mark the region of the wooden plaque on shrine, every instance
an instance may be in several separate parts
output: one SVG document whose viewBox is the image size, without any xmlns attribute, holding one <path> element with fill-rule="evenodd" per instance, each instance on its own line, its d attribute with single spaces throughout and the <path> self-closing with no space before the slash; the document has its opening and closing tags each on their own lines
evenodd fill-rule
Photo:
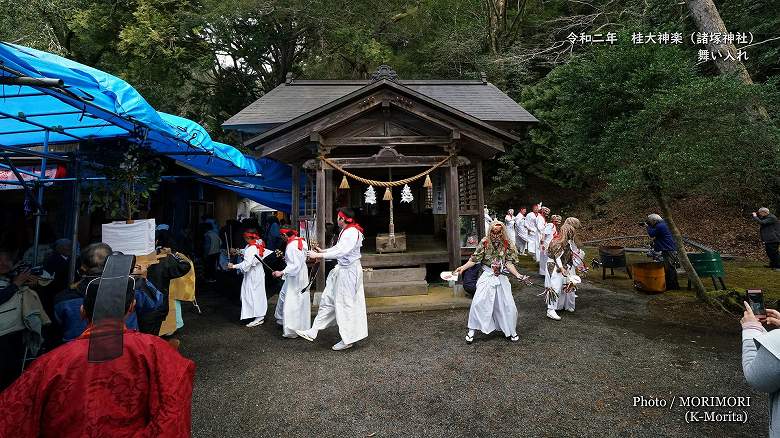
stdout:
<svg viewBox="0 0 780 438">
<path fill-rule="evenodd" d="M 376 238 L 376 249 L 377 253 L 383 253 L 402 252 L 406 251 L 407 242 L 406 235 L 406 233 L 395 233 L 395 235 L 392 239 L 388 233 L 379 233 Z"/>
</svg>

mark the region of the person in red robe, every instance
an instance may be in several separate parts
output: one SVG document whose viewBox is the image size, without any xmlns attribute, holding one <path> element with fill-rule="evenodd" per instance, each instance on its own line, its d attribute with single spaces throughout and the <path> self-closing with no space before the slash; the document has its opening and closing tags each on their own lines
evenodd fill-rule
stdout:
<svg viewBox="0 0 780 438">
<path fill-rule="evenodd" d="M 182 356 L 165 341 L 155 336 L 125 329 L 123 333 L 123 347 L 121 357 L 98 363 L 87 361 L 91 338 L 96 330 L 89 315 L 93 315 L 99 282 L 95 281 L 88 288 L 81 314 L 88 320 L 88 327 L 79 338 L 55 349 L 39 358 L 15 383 L 0 394 L 0 437 L 113 437 L 191 437 L 191 403 L 195 364 Z M 125 298 L 125 316 L 134 310 L 134 297 L 132 283 L 128 282 Z"/>
</svg>

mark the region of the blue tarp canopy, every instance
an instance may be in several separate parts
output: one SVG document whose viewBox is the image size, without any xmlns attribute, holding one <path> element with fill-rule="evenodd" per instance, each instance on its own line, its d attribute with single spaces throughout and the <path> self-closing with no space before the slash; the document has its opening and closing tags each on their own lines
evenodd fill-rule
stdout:
<svg viewBox="0 0 780 438">
<path fill-rule="evenodd" d="M 232 191 L 242 197 L 247 198 L 271 208 L 289 213 L 291 210 L 291 196 L 289 192 L 282 192 L 264 191 L 252 189 L 234 185 L 230 185 L 219 182 L 212 179 L 201 179 L 202 182 L 207 183 L 219 188 Z"/>
<path fill-rule="evenodd" d="M 291 173 L 289 166 L 267 159 L 259 160 L 246 156 L 231 146 L 213 141 L 205 129 L 193 121 L 173 115 L 155 111 L 137 91 L 123 80 L 101 71 L 52 54 L 0 41 L 0 82 L 4 82 L 0 89 L 0 146 L 21 146 L 84 141 L 94 139 L 123 138 L 146 145 L 163 155 L 174 153 L 171 157 L 188 169 L 205 176 L 218 176 L 235 182 L 247 193 L 253 193 L 252 200 L 286 211 L 290 210 Z M 24 85 L 8 85 L 9 79 L 18 77 L 34 78 Z M 54 86 L 36 80 L 48 79 L 62 80 L 62 85 Z M 280 195 L 286 191 L 287 202 L 283 203 Z M 232 191 L 236 186 L 229 184 L 221 184 Z M 180 155 L 184 152 L 196 152 L 196 155 Z"/>
</svg>

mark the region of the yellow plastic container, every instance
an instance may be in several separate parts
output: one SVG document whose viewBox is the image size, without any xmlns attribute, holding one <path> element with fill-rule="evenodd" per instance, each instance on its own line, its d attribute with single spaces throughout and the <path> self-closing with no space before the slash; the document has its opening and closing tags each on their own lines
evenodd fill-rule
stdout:
<svg viewBox="0 0 780 438">
<path fill-rule="evenodd" d="M 648 262 L 631 264 L 631 270 L 633 274 L 634 284 L 635 288 L 648 293 L 661 293 L 666 290 L 664 266 L 660 263 Z"/>
</svg>

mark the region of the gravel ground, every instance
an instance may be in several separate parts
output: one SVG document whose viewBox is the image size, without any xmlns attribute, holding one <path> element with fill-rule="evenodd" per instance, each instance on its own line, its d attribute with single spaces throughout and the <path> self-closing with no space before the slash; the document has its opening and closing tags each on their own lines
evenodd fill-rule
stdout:
<svg viewBox="0 0 780 438">
<path fill-rule="evenodd" d="M 347 352 L 334 352 L 329 349 L 339 338 L 335 328 L 322 332 L 314 344 L 300 339 L 284 339 L 270 317 L 264 325 L 253 329 L 238 324 L 239 303 L 210 292 L 199 295 L 203 315 L 185 312 L 186 326 L 180 334 L 182 353 L 196 362 L 197 368 L 193 405 L 193 435 L 197 437 L 422 436 L 614 436 L 765 436 L 767 432 L 767 396 L 753 391 L 745 384 L 741 369 L 738 325 L 718 319 L 697 324 L 679 323 L 671 312 L 651 311 L 650 297 L 627 292 L 616 292 L 585 286 L 578 293 L 577 311 L 556 322 L 545 318 L 543 304 L 533 288 L 516 289 L 521 342 L 511 343 L 500 335 L 480 335 L 471 346 L 464 343 L 468 311 L 464 310 L 369 315 L 369 338 Z M 751 396 L 749 408 L 680 408 L 678 396 Z M 686 411 L 747 412 L 747 424 L 723 422 L 685 423 Z M 668 407 L 634 407 L 633 397 L 663 398 Z M 675 396 L 675 407 L 668 405 Z"/>
</svg>

